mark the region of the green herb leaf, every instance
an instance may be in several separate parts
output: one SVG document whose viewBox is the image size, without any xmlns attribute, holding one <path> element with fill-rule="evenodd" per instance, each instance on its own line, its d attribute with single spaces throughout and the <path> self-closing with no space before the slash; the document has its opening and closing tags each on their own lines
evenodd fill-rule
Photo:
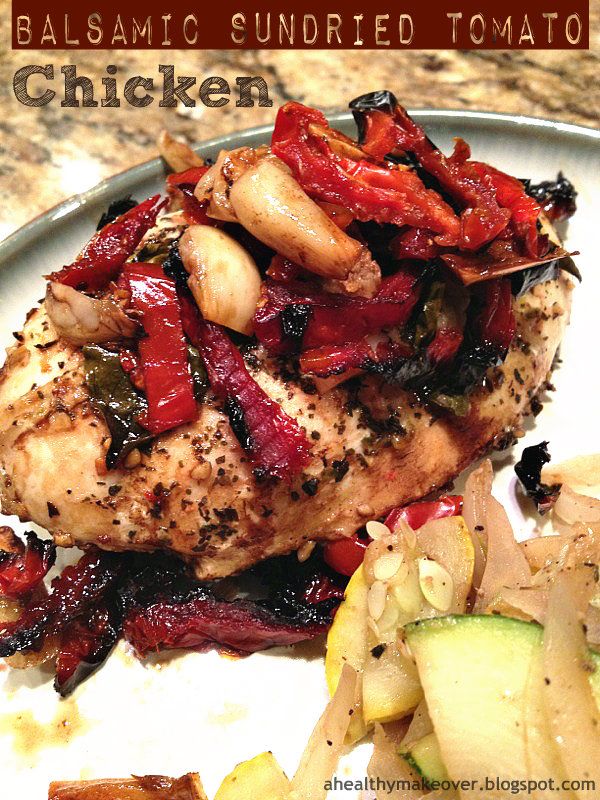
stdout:
<svg viewBox="0 0 600 800">
<path fill-rule="evenodd" d="M 111 435 L 111 443 L 106 456 L 106 465 L 108 469 L 114 468 L 131 450 L 148 442 L 153 438 L 151 433 L 145 429 L 137 422 L 137 418 L 146 410 L 146 402 L 144 397 L 138 393 L 121 365 L 118 354 L 96 345 L 90 345 L 83 348 L 86 378 L 93 405 L 103 414 Z"/>
<path fill-rule="evenodd" d="M 466 395 L 453 395 L 439 392 L 431 395 L 428 399 L 435 404 L 452 412 L 455 416 L 462 417 L 466 416 L 470 410 L 470 401 Z"/>
<path fill-rule="evenodd" d="M 436 332 L 445 292 L 445 287 L 443 281 L 434 281 L 429 288 L 422 310 L 417 319 L 414 338 L 414 343 L 418 347 L 430 340 L 434 337 Z"/>
<path fill-rule="evenodd" d="M 188 360 L 193 383 L 194 396 L 197 402 L 202 402 L 209 386 L 208 378 L 205 366 L 198 350 L 193 346 L 188 344 Z"/>
</svg>

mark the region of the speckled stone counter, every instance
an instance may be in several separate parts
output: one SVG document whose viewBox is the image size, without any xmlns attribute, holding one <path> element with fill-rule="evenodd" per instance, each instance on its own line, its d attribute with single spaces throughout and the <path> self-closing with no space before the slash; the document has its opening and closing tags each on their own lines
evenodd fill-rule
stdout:
<svg viewBox="0 0 600 800">
<path fill-rule="evenodd" d="M 292 98 L 330 110 L 344 108 L 351 97 L 376 88 L 392 88 L 406 106 L 489 110 L 546 117 L 596 127 L 600 119 L 600 3 L 592 3 L 592 49 L 588 51 L 508 52 L 497 51 L 439 52 L 215 51 L 111 52 L 61 52 L 9 51 L 8 13 L 2 13 L 0 64 L 0 185 L 3 193 L 0 208 L 0 240 L 44 210 L 71 195 L 88 189 L 100 180 L 156 155 L 154 140 L 162 127 L 192 142 L 272 121 L 278 104 Z M 158 100 L 146 108 L 61 108 L 58 101 L 39 109 L 22 106 L 13 95 L 12 78 L 16 69 L 27 64 L 55 63 L 56 67 L 76 61 L 79 73 L 92 77 L 98 85 L 107 65 L 116 62 L 123 76 L 139 74 L 158 77 L 158 63 L 174 64 L 178 74 L 206 77 L 219 74 L 234 86 L 237 75 L 262 75 L 269 85 L 274 108 L 236 108 L 233 102 L 223 108 L 159 108 Z"/>
</svg>

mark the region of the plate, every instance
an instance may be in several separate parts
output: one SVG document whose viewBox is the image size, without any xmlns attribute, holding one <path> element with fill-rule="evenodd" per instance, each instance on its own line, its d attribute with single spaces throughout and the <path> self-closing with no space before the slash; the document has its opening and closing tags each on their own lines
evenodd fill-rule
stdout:
<svg viewBox="0 0 600 800">
<path fill-rule="evenodd" d="M 52 675 L 43 671 L 0 671 L 0 772 L 7 797 L 45 798 L 50 779 L 70 780 L 155 773 L 178 775 L 190 771 L 200 771 L 209 798 L 236 763 L 270 748 L 289 775 L 293 774 L 308 736 L 326 701 L 321 641 L 288 650 L 275 650 L 242 659 L 225 658 L 215 653 L 173 653 L 141 663 L 121 643 L 106 665 L 65 701 L 60 701 L 52 688 Z M 585 279 L 575 293 L 572 320 L 561 350 L 562 362 L 552 378 L 555 388 L 534 424 L 528 420 L 525 436 L 515 450 L 495 455 L 495 493 L 505 505 L 521 538 L 527 535 L 534 523 L 516 497 L 513 464 L 522 447 L 548 438 L 554 460 L 600 450 L 597 411 L 600 388 L 597 349 L 597 331 L 600 272 L 595 244 L 600 216 L 600 132 L 539 119 L 473 112 L 428 110 L 412 112 L 434 141 L 448 152 L 456 135 L 468 140 L 475 156 L 515 175 L 539 180 L 552 179 L 561 169 L 577 187 L 579 209 L 568 230 L 567 245 L 582 252 L 577 261 Z M 164 167 L 158 158 L 119 175 L 45 213 L 0 244 L 0 341 L 6 346 L 12 342 L 11 331 L 20 329 L 26 312 L 45 293 L 42 275 L 69 262 L 95 230 L 98 218 L 110 201 L 131 194 L 140 200 L 163 189 Z M 202 155 L 214 158 L 220 149 L 267 142 L 271 128 L 262 127 L 216 139 L 197 146 Z M 337 773 L 341 779 L 362 779 L 371 747 L 365 743 L 343 758 Z M 351 114 L 332 115 L 331 122 L 347 132 L 353 131 Z M 27 528 L 9 517 L 0 520 L 22 531 Z M 355 797 L 354 791 L 334 793 L 330 797 Z"/>
</svg>

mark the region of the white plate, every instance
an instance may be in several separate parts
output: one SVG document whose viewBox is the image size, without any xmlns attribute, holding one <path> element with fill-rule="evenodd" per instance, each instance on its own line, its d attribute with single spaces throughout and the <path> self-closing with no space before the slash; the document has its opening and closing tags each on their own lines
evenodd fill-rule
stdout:
<svg viewBox="0 0 600 800">
<path fill-rule="evenodd" d="M 0 674 L 0 773 L 3 779 L 2 796 L 42 800 L 50 780 L 122 776 L 153 773 L 176 775 L 199 770 L 210 798 L 235 763 L 271 748 L 288 774 L 293 773 L 307 738 L 326 701 L 321 645 L 310 643 L 293 651 L 272 651 L 233 661 L 213 653 L 173 655 L 147 666 L 135 660 L 121 643 L 104 667 L 78 689 L 71 700 L 60 701 L 52 688 L 52 675 L 38 671 L 23 672 L 3 670 Z M 582 251 L 577 260 L 585 280 L 575 293 L 572 322 L 562 347 L 563 362 L 553 377 L 556 391 L 516 449 L 496 456 L 496 494 L 508 508 L 513 522 L 523 537 L 533 524 L 516 500 L 512 463 L 522 447 L 548 438 L 554 460 L 600 450 L 597 413 L 600 384 L 598 366 L 598 323 L 600 295 L 600 272 L 595 241 L 600 223 L 600 133 L 590 130 L 541 120 L 471 112 L 421 111 L 413 115 L 426 126 L 431 137 L 447 151 L 455 135 L 463 136 L 471 144 L 474 156 L 520 177 L 551 179 L 562 169 L 579 190 L 578 211 L 569 228 L 567 245 Z M 71 199 L 34 221 L 0 245 L 0 339 L 8 346 L 12 330 L 20 330 L 25 313 L 44 292 L 43 274 L 69 262 L 91 235 L 97 220 L 109 201 L 130 193 L 140 199 L 163 189 L 163 167 L 158 159 L 119 175 L 84 195 Z M 270 129 L 262 128 L 215 140 L 199 148 L 204 155 L 213 156 L 222 148 L 267 141 Z M 345 757 L 337 773 L 340 778 L 362 779 L 369 753 L 368 743 Z M 350 116 L 346 113 L 331 119 L 350 131 Z M 331 797 L 355 797 L 355 792 L 340 792 Z M 20 531 L 27 527 L 6 519 Z"/>
</svg>

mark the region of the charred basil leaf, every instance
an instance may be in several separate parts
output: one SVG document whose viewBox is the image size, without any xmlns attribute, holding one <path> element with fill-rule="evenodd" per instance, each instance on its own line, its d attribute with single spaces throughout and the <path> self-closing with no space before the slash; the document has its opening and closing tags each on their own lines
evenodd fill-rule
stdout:
<svg viewBox="0 0 600 800">
<path fill-rule="evenodd" d="M 284 308 L 281 314 L 281 322 L 283 335 L 292 340 L 295 346 L 300 347 L 309 322 L 312 315 L 312 310 L 310 306 L 306 304 L 290 304 Z"/>
<path fill-rule="evenodd" d="M 118 354 L 96 345 L 90 345 L 83 348 L 86 378 L 93 405 L 103 414 L 111 435 L 111 442 L 106 457 L 106 465 L 108 469 L 114 468 L 131 450 L 152 440 L 153 436 L 136 421 L 146 409 L 146 400 L 135 388 L 122 368 Z"/>
<path fill-rule="evenodd" d="M 561 268 L 556 260 L 551 262 L 534 267 L 515 273 L 511 277 L 511 286 L 513 295 L 518 298 L 527 292 L 537 284 L 556 279 Z"/>
<path fill-rule="evenodd" d="M 209 386 L 208 376 L 202 359 L 197 348 L 188 344 L 188 359 L 193 385 L 194 396 L 197 402 L 202 402 Z"/>
<path fill-rule="evenodd" d="M 54 688 L 63 697 L 67 697 L 85 680 L 103 665 L 122 633 L 123 609 L 115 594 L 92 606 L 87 612 L 70 623 L 62 633 L 59 653 L 57 658 Z"/>
<path fill-rule="evenodd" d="M 416 320 L 414 339 L 415 346 L 419 346 L 423 343 L 432 339 L 437 330 L 438 320 L 442 307 L 445 291 L 445 284 L 441 281 L 433 281 L 428 288 L 426 297 L 421 311 Z"/>
<path fill-rule="evenodd" d="M 560 268 L 564 271 L 571 275 L 581 282 L 582 280 L 582 276 L 577 266 L 570 255 L 566 257 L 561 259 L 559 263 Z"/>
<path fill-rule="evenodd" d="M 353 114 L 358 130 L 358 140 L 360 145 L 364 141 L 366 129 L 365 118 L 366 113 L 372 111 L 381 111 L 388 114 L 392 114 L 398 105 L 398 101 L 394 94 L 387 90 L 380 90 L 361 95 L 354 99 L 348 104 Z"/>
<path fill-rule="evenodd" d="M 99 230 L 108 224 L 114 222 L 117 218 L 138 205 L 138 201 L 129 196 L 112 202 L 111 202 L 107 209 L 100 218 L 96 229 Z"/>
<path fill-rule="evenodd" d="M 165 274 L 175 282 L 178 288 L 182 288 L 186 289 L 189 276 L 183 264 L 179 251 L 179 239 L 169 246 L 168 254 L 162 265 Z"/>
<path fill-rule="evenodd" d="M 524 181 L 526 192 L 542 206 L 552 221 L 559 221 L 571 218 L 577 209 L 576 200 L 578 194 L 573 185 L 560 171 L 555 181 L 545 181 L 534 185 L 529 181 Z"/>
<path fill-rule="evenodd" d="M 538 444 L 524 449 L 520 460 L 515 466 L 515 471 L 519 480 L 528 496 L 534 500 L 540 514 L 544 514 L 552 507 L 560 492 L 561 484 L 547 485 L 541 481 L 541 471 L 544 465 L 549 462 L 551 458 L 548 449 L 548 442 L 544 441 Z"/>
<path fill-rule="evenodd" d="M 446 394 L 442 392 L 438 392 L 432 394 L 428 399 L 433 403 L 439 407 L 451 411 L 454 416 L 463 417 L 469 413 L 470 409 L 470 402 L 467 395 L 456 395 Z"/>
<path fill-rule="evenodd" d="M 506 353 L 494 345 L 484 344 L 474 344 L 468 343 L 458 352 L 452 374 L 445 383 L 444 388 L 448 394 L 468 394 L 481 383 L 488 369 L 503 364 Z"/>
<path fill-rule="evenodd" d="M 252 449 L 254 445 L 254 441 L 247 425 L 243 409 L 235 397 L 231 396 L 227 397 L 224 405 L 226 413 L 229 419 L 231 427 L 242 448 L 247 451 Z"/>
</svg>

